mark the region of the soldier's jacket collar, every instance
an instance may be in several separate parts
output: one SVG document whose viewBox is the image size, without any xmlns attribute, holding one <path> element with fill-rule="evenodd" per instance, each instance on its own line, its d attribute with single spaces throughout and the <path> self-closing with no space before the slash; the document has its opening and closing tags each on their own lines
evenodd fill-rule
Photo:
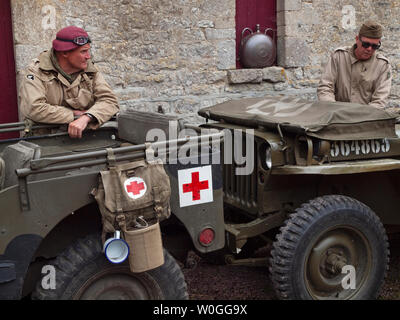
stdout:
<svg viewBox="0 0 400 320">
<path fill-rule="evenodd" d="M 53 71 L 58 73 L 58 72 L 51 61 L 50 54 L 51 54 L 51 50 L 46 50 L 39 55 L 39 68 L 45 71 Z M 98 72 L 98 71 L 94 65 L 91 60 L 88 60 L 88 67 L 83 71 L 86 73 L 94 73 Z"/>
</svg>

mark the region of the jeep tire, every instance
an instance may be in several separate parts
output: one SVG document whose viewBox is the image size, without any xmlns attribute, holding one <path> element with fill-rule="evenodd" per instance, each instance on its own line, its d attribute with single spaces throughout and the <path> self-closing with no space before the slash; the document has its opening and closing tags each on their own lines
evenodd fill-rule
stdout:
<svg viewBox="0 0 400 320">
<path fill-rule="evenodd" d="M 375 299 L 384 281 L 388 267 L 389 258 L 388 239 L 384 228 L 378 217 L 370 208 L 356 200 L 345 196 L 335 195 L 330 195 L 317 198 L 303 205 L 292 214 L 281 228 L 271 251 L 270 266 L 271 279 L 278 297 L 284 299 Z"/>
<path fill-rule="evenodd" d="M 100 235 L 91 235 L 77 241 L 57 257 L 52 264 L 55 268 L 56 281 L 55 289 L 44 289 L 41 280 L 37 283 L 36 289 L 32 294 L 32 299 L 48 300 L 133 300 L 188 299 L 187 287 L 182 272 L 174 258 L 164 249 L 164 257 L 165 261 L 163 265 L 155 269 L 140 273 L 132 273 L 127 262 L 119 264 L 113 264 L 107 260 L 102 250 Z"/>
</svg>

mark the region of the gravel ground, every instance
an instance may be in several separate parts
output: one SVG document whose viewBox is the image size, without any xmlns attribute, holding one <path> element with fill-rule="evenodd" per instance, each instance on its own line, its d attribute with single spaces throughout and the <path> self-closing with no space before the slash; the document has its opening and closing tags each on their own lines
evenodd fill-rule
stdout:
<svg viewBox="0 0 400 320">
<path fill-rule="evenodd" d="M 226 265 L 213 265 L 208 263 L 193 253 L 192 256 L 197 262 L 197 266 L 193 268 L 183 268 L 188 286 L 190 299 L 195 300 L 274 300 L 276 299 L 267 268 L 261 267 L 250 267 Z M 383 300 L 400 300 L 400 234 L 390 240 L 390 268 L 378 299 Z"/>
</svg>

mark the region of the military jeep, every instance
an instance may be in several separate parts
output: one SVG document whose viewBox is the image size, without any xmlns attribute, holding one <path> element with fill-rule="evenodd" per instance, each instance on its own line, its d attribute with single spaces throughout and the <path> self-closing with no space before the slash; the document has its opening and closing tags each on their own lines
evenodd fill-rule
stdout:
<svg viewBox="0 0 400 320">
<path fill-rule="evenodd" d="M 226 248 L 206 255 L 211 259 L 219 259 L 231 264 L 269 266 L 270 276 L 278 297 L 284 299 L 376 299 L 388 269 L 389 251 L 387 228 L 400 223 L 400 216 L 397 205 L 400 194 L 400 134 L 395 115 L 364 105 L 334 102 L 310 102 L 298 98 L 277 96 L 273 97 L 251 98 L 230 101 L 200 110 L 199 114 L 208 120 L 202 127 L 217 129 L 225 133 L 223 158 L 223 184 L 227 241 Z M 271 254 L 266 257 L 258 254 L 261 248 L 269 245 Z M 235 138 L 235 132 L 248 132 L 241 138 Z M 246 161 L 234 161 L 247 153 Z"/>
<path fill-rule="evenodd" d="M 180 136 L 169 129 L 171 123 L 178 129 L 180 125 L 178 119 L 156 114 L 125 112 L 95 131 L 86 130 L 81 139 L 71 139 L 63 128 L 46 124 L 13 123 L 0 125 L 0 133 L 11 132 L 25 132 L 26 136 L 22 138 L 12 138 L 0 141 L 0 299 L 20 299 L 26 297 L 36 299 L 188 299 L 188 294 L 184 278 L 178 263 L 173 257 L 182 258 L 191 249 L 204 253 L 221 249 L 225 243 L 221 174 L 221 164 L 200 165 L 217 151 L 209 146 L 208 138 L 218 141 L 221 137 L 219 133 L 200 137 Z M 117 163 L 146 159 L 148 150 L 170 157 L 164 167 L 170 179 L 171 193 L 170 205 L 172 213 L 171 217 L 161 222 L 161 229 L 164 248 L 164 264 L 152 270 L 137 273 L 131 272 L 127 261 L 120 264 L 112 263 L 105 258 L 101 239 L 102 221 L 98 206 L 90 191 L 98 185 L 99 172 L 107 170 L 108 152 L 111 148 Z M 194 188 L 186 190 L 190 198 L 182 204 L 178 189 L 182 187 L 182 179 L 205 168 L 208 172 L 208 200 L 202 201 L 198 195 L 191 197 L 195 192 Z M 186 160 L 183 164 L 176 155 L 185 145 L 190 151 L 193 144 L 207 151 L 200 153 L 182 152 Z M 145 133 L 152 128 L 162 130 L 158 135 L 159 141 L 145 144 Z M 30 133 L 44 129 L 52 131 L 48 134 L 36 135 Z"/>
</svg>

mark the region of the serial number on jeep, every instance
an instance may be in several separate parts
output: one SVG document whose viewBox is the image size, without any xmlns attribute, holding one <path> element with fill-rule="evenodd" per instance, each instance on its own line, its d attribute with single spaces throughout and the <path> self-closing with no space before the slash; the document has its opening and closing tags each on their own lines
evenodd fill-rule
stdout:
<svg viewBox="0 0 400 320">
<path fill-rule="evenodd" d="M 338 156 L 346 157 L 352 155 L 364 155 L 381 153 L 385 153 L 389 152 L 390 148 L 390 143 L 388 139 L 374 139 L 372 140 L 364 140 L 342 141 L 336 141 L 331 143 L 331 149 L 330 153 L 331 157 L 340 157 Z"/>
</svg>

